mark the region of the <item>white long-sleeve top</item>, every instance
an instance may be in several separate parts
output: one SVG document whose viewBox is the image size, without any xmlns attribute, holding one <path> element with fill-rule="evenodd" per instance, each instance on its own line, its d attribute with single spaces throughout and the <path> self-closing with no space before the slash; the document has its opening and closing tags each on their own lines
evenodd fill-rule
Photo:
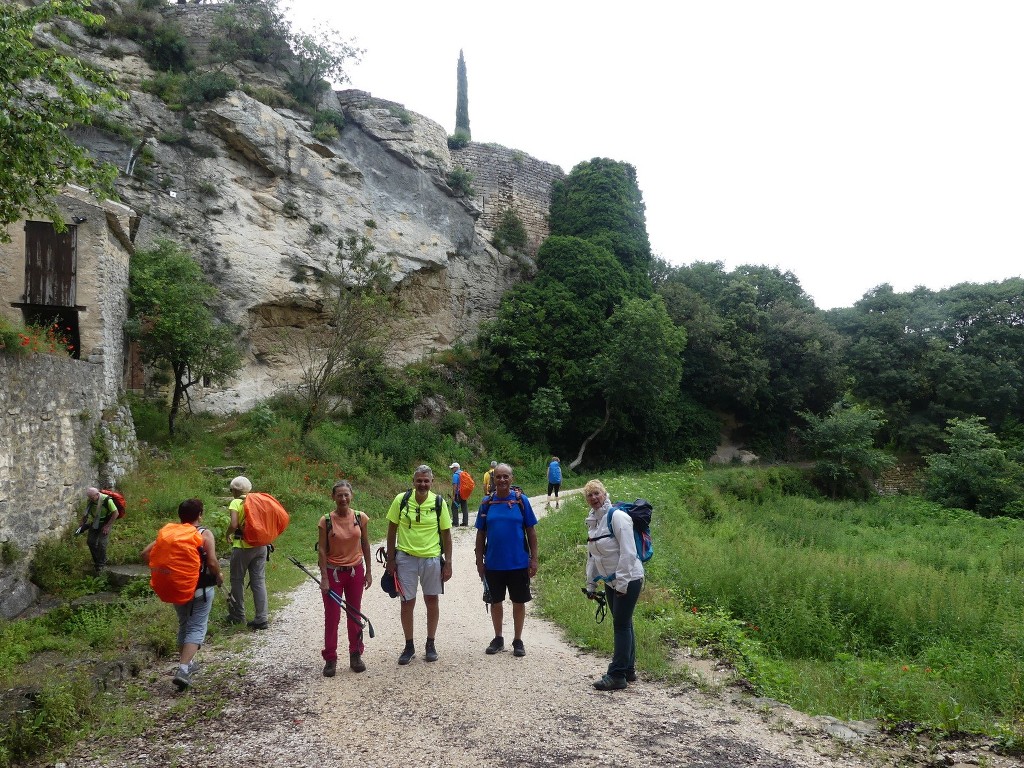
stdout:
<svg viewBox="0 0 1024 768">
<path fill-rule="evenodd" d="M 615 591 L 624 592 L 631 581 L 645 577 L 644 568 L 637 555 L 632 520 L 626 512 L 617 509 L 611 516 L 611 531 L 608 526 L 608 511 L 612 505 L 607 500 L 600 510 L 591 509 L 586 521 L 588 532 L 588 557 L 586 571 L 588 591 L 595 589 L 598 581 L 604 581 Z"/>
</svg>

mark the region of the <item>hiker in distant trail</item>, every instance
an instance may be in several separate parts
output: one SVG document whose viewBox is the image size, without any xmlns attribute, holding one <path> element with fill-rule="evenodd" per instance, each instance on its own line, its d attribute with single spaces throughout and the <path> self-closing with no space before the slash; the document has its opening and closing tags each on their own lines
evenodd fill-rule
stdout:
<svg viewBox="0 0 1024 768">
<path fill-rule="evenodd" d="M 81 521 L 81 526 L 88 529 L 87 542 L 97 573 L 101 572 L 106 566 L 108 543 L 111 530 L 118 516 L 118 510 L 112 497 L 102 493 L 97 487 L 89 487 L 86 492 L 88 500 L 86 509 Z"/>
<path fill-rule="evenodd" d="M 527 603 L 531 600 L 530 581 L 538 571 L 538 544 L 535 529 L 537 520 L 527 497 L 518 488 L 512 489 L 513 469 L 507 464 L 501 463 L 494 470 L 495 492 L 483 499 L 476 520 L 477 533 L 475 550 L 477 571 L 486 584 L 491 597 L 490 609 L 495 635 L 485 652 L 490 655 L 498 653 L 504 649 L 503 624 L 503 604 L 507 590 L 512 606 L 514 638 L 512 644 L 514 657 L 526 656 L 522 635 Z"/>
<path fill-rule="evenodd" d="M 491 461 L 490 466 L 483 476 L 483 493 L 485 497 L 493 493 L 495 489 L 494 485 L 493 474 L 498 462 L 496 461 Z"/>
<path fill-rule="evenodd" d="M 548 466 L 547 475 L 548 486 L 547 491 L 548 502 L 553 493 L 556 507 L 558 507 L 559 501 L 559 492 L 562 479 L 562 473 L 558 456 L 553 456 Z"/>
<path fill-rule="evenodd" d="M 244 541 L 242 531 L 245 521 L 244 498 L 252 489 L 252 482 L 244 476 L 237 476 L 230 483 L 230 489 L 233 499 L 229 504 L 230 518 L 226 536 L 232 547 L 230 562 L 230 580 L 231 586 L 228 619 L 230 623 L 241 624 L 246 622 L 245 605 L 245 579 L 248 574 L 250 588 L 253 595 L 255 616 L 247 625 L 253 630 L 264 630 L 269 626 L 268 603 L 265 575 L 268 552 L 267 545 L 254 547 Z"/>
<path fill-rule="evenodd" d="M 452 497 L 453 501 L 451 511 L 453 528 L 459 526 L 459 512 L 462 511 L 462 526 L 468 526 L 468 500 L 462 498 L 461 489 L 462 471 L 459 463 L 454 462 L 450 465 L 449 469 L 454 471 L 452 479 Z"/>
<path fill-rule="evenodd" d="M 189 582 L 183 601 L 174 605 L 178 620 L 177 644 L 179 651 L 179 665 L 172 682 L 181 691 L 191 686 L 191 678 L 197 667 L 195 657 L 206 637 L 209 615 L 214 602 L 215 588 L 224 584 L 216 553 L 214 533 L 200 526 L 203 510 L 203 502 L 199 499 L 187 499 L 179 505 L 178 516 L 181 523 L 195 526 L 202 539 L 196 539 L 194 530 L 191 544 L 163 544 L 160 537 L 145 547 L 141 554 L 142 560 L 157 572 L 163 569 L 163 575 L 168 582 Z M 199 552 L 198 573 L 194 570 L 189 573 L 179 572 L 181 559 L 170 551 L 178 546 L 190 548 L 195 558 L 195 542 L 202 541 Z M 166 552 L 153 553 L 159 542 Z"/>
<path fill-rule="evenodd" d="M 363 591 L 372 584 L 370 547 L 367 530 L 368 516 L 350 507 L 354 493 L 351 484 L 346 480 L 338 480 L 331 489 L 336 508 L 319 519 L 318 557 L 325 616 L 324 647 L 322 654 L 325 661 L 323 676 L 333 677 L 336 671 L 338 632 L 342 608 L 328 593 L 332 590 L 343 598 L 352 611 L 346 611 L 350 668 L 359 674 L 367 669 L 361 657 L 364 650 L 362 627 L 353 617 L 360 611 Z"/>
<path fill-rule="evenodd" d="M 608 609 L 612 613 L 614 646 L 613 655 L 606 674 L 592 685 L 599 690 L 626 689 L 628 682 L 636 681 L 635 664 L 635 639 L 632 616 L 644 582 L 644 569 L 636 550 L 632 520 L 626 512 L 617 509 L 612 515 L 610 529 L 608 523 L 611 506 L 605 486 L 597 479 L 586 482 L 583 491 L 587 502 L 591 509 L 586 519 L 588 534 L 588 557 L 586 567 L 586 589 L 588 598 L 594 599 L 598 581 L 606 582 L 604 591 Z"/>
<path fill-rule="evenodd" d="M 431 491 L 433 472 L 428 465 L 419 465 L 413 474 L 413 489 L 395 496 L 387 514 L 388 526 L 386 571 L 394 576 L 401 595 L 401 622 L 406 642 L 405 647 L 398 660 L 398 665 L 407 665 L 415 656 L 414 633 L 414 609 L 418 584 L 423 590 L 427 621 L 427 634 L 424 660 L 428 662 L 436 661 L 438 657 L 435 645 L 435 638 L 439 615 L 439 595 L 443 593 L 443 584 L 452 577 L 452 560 L 451 513 L 444 499 Z"/>
</svg>

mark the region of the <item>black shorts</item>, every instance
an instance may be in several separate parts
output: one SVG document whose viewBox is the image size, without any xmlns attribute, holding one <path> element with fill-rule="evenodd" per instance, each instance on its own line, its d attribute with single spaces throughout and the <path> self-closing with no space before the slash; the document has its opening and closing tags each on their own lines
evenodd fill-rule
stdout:
<svg viewBox="0 0 1024 768">
<path fill-rule="evenodd" d="M 485 573 L 493 603 L 504 602 L 507 590 L 509 598 L 513 603 L 527 603 L 532 599 L 530 588 L 530 579 L 526 568 L 514 570 L 486 570 Z"/>
</svg>

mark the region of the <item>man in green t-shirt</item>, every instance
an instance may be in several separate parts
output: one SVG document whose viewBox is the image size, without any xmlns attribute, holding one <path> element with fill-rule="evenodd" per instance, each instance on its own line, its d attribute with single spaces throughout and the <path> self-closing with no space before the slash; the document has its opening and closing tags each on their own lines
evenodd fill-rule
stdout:
<svg viewBox="0 0 1024 768">
<path fill-rule="evenodd" d="M 109 535 L 114 523 L 118 519 L 117 507 L 112 497 L 102 493 L 97 487 L 89 487 L 87 491 L 88 503 L 81 522 L 81 527 L 88 530 L 87 542 L 97 573 L 101 572 L 106 565 Z"/>
<path fill-rule="evenodd" d="M 394 577 L 401 596 L 401 619 L 406 645 L 398 660 L 399 665 L 407 665 L 415 655 L 413 624 L 417 587 L 422 586 L 427 617 L 427 636 L 424 660 L 430 662 L 437 660 L 438 656 L 435 646 L 435 635 L 439 617 L 439 595 L 443 593 L 443 584 L 452 577 L 452 561 L 451 514 L 446 502 L 432 491 L 433 473 L 428 465 L 420 465 L 414 472 L 412 489 L 396 496 L 388 512 L 387 555 L 386 571 Z"/>
<path fill-rule="evenodd" d="M 229 487 L 233 499 L 229 504 L 230 519 L 225 535 L 231 546 L 230 571 L 229 622 L 235 624 L 245 623 L 245 579 L 247 575 L 254 602 L 254 618 L 246 623 L 252 630 L 265 630 L 269 627 L 268 600 L 265 575 L 269 549 L 266 545 L 255 547 L 245 542 L 242 532 L 245 521 L 244 499 L 252 490 L 252 483 L 246 476 L 238 476 L 231 481 Z"/>
</svg>

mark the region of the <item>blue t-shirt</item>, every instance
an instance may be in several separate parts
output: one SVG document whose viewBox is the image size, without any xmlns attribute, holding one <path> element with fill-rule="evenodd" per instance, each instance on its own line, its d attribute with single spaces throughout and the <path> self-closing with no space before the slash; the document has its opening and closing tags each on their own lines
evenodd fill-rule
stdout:
<svg viewBox="0 0 1024 768">
<path fill-rule="evenodd" d="M 452 485 L 459 489 L 461 469 L 454 472 L 452 479 Z"/>
<path fill-rule="evenodd" d="M 548 470 L 548 482 L 552 483 L 561 484 L 562 476 L 560 465 L 560 463 L 556 461 L 552 461 L 549 465 Z"/>
<path fill-rule="evenodd" d="M 523 569 L 529 566 L 530 554 L 525 544 L 524 515 L 513 493 L 507 497 L 497 500 L 489 505 L 481 504 L 481 511 L 487 508 L 486 517 L 478 514 L 476 520 L 476 529 L 483 529 L 486 522 L 485 567 L 490 570 L 512 570 Z M 527 496 L 523 495 L 522 500 L 525 512 L 525 526 L 532 527 L 538 523 Z"/>
</svg>

